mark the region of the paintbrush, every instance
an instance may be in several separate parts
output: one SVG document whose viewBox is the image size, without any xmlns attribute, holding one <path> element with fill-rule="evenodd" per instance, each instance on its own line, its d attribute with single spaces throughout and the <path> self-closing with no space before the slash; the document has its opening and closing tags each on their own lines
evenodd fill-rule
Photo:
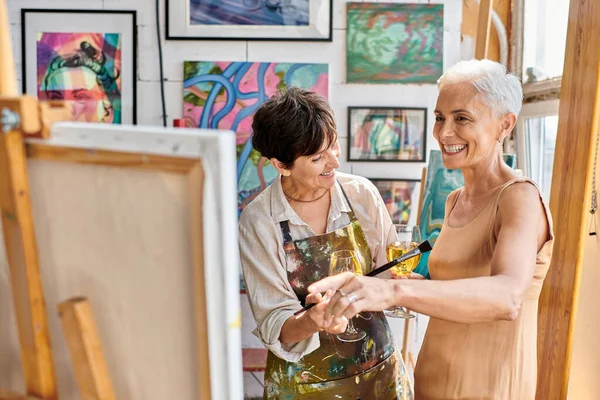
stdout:
<svg viewBox="0 0 600 400">
<path fill-rule="evenodd" d="M 407 261 L 409 259 L 424 253 L 431 251 L 432 247 L 430 243 L 426 240 L 420 244 L 415 248 L 411 250 L 399 257 L 371 271 L 364 276 L 375 276 L 395 266 L 400 263 Z M 296 316 L 318 304 L 319 303 L 312 303 L 295 312 L 293 315 Z"/>
</svg>

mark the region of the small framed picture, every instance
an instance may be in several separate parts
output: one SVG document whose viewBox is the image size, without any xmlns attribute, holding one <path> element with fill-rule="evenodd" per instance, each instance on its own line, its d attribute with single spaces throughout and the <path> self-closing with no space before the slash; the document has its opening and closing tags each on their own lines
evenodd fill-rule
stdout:
<svg viewBox="0 0 600 400">
<path fill-rule="evenodd" d="M 368 178 L 378 189 L 394 224 L 405 224 L 418 225 L 417 217 L 419 200 L 421 188 L 421 181 L 409 179 L 390 179 Z"/>
<path fill-rule="evenodd" d="M 80 10 L 40 9 L 22 9 L 21 17 L 22 29 L 22 59 L 23 93 L 36 96 L 41 100 L 63 100 L 70 109 L 72 121 L 117 124 L 136 124 L 136 11 Z"/>
<path fill-rule="evenodd" d="M 333 0 L 243 0 L 221 1 L 191 0 L 166 0 L 166 40 L 257 40 L 286 41 L 332 41 L 332 8 Z"/>
<path fill-rule="evenodd" d="M 427 108 L 373 107 L 348 107 L 348 161 L 365 161 L 424 162 L 426 148 Z"/>
</svg>

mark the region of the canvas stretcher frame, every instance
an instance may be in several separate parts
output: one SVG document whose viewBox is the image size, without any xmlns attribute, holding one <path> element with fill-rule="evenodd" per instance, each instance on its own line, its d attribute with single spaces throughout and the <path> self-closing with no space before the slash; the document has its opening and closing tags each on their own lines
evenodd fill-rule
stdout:
<svg viewBox="0 0 600 400">
<path fill-rule="evenodd" d="M 51 139 L 44 140 L 29 139 L 24 147 L 23 172 L 20 177 L 22 187 L 27 187 L 27 160 L 84 164 L 95 166 L 112 166 L 183 175 L 187 181 L 190 209 L 189 235 L 192 241 L 193 284 L 199 393 L 201 399 L 226 399 L 242 397 L 241 374 L 241 323 L 238 282 L 227 278 L 238 274 L 237 246 L 226 249 L 223 243 L 237 243 L 235 172 L 229 167 L 235 160 L 234 133 L 226 131 L 214 131 L 191 129 L 125 127 L 97 124 L 62 123 L 53 126 Z M 29 308 L 31 299 L 27 291 L 31 275 L 38 281 L 37 299 L 41 304 L 40 313 L 44 314 L 55 308 L 55 304 L 45 305 L 39 270 L 38 260 L 32 264 L 32 257 L 37 257 L 34 232 L 32 243 L 17 247 L 19 230 L 11 229 L 6 204 L 2 203 L 3 223 L 12 278 L 13 294 L 18 317 Z M 55 398 L 56 386 L 50 347 L 46 346 L 48 357 L 40 359 L 37 353 L 23 348 L 35 330 L 36 321 L 24 321 L 18 325 L 23 366 L 40 366 L 45 362 L 50 364 L 50 370 L 40 376 L 26 378 L 27 394 L 49 394 L 43 398 Z M 49 342 L 47 325 L 39 333 L 43 341 Z M 13 174 L 3 181 L 3 185 L 15 183 Z M 47 389 L 36 390 L 45 380 Z M 19 273 L 29 269 L 29 277 Z M 220 268 L 203 268 L 206 264 Z M 18 226 L 24 218 L 16 218 Z M 28 263 L 29 267 L 22 265 L 23 259 Z M 25 258 L 20 252 L 25 249 Z"/>
</svg>

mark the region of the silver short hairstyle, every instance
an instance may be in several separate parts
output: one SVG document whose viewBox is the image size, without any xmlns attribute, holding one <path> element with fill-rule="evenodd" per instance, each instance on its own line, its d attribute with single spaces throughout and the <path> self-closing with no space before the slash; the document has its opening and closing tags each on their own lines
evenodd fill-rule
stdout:
<svg viewBox="0 0 600 400">
<path fill-rule="evenodd" d="M 487 59 L 479 60 L 474 60 L 462 61 L 449 68 L 438 80 L 438 90 L 443 90 L 445 86 L 461 83 L 470 83 L 481 97 L 481 99 L 492 111 L 495 116 L 499 117 L 508 112 L 512 113 L 518 116 L 522 108 L 523 96 L 522 84 L 518 77 L 512 74 L 507 74 L 506 69 L 502 64 Z"/>
</svg>

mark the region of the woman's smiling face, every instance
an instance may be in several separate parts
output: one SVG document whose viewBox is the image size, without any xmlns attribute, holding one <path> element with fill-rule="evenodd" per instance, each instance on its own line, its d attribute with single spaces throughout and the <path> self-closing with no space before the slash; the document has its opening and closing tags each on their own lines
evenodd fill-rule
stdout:
<svg viewBox="0 0 600 400">
<path fill-rule="evenodd" d="M 433 133 L 443 154 L 444 167 L 451 169 L 459 169 L 473 167 L 497 156 L 498 140 L 503 138 L 502 134 L 504 117 L 495 117 L 493 110 L 480 100 L 479 96 L 471 84 L 467 83 L 460 83 L 446 86 L 439 93 L 435 111 L 435 123 Z"/>
</svg>

